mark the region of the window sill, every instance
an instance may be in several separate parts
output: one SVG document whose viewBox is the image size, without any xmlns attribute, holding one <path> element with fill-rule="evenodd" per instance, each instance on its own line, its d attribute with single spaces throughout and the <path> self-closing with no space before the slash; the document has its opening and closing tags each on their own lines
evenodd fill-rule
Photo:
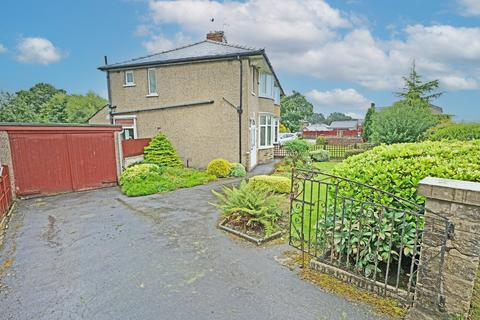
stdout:
<svg viewBox="0 0 480 320">
<path fill-rule="evenodd" d="M 136 84 L 124 84 L 123 87 L 132 87 L 136 86 Z"/>
<path fill-rule="evenodd" d="M 259 98 L 263 99 L 267 99 L 273 101 L 274 101 L 274 98 L 272 97 L 260 96 L 259 94 Z"/>
<path fill-rule="evenodd" d="M 147 97 L 158 97 L 158 94 L 156 93 L 154 94 L 149 94 L 145 96 Z"/>
<path fill-rule="evenodd" d="M 274 147 L 274 145 L 270 145 L 272 146 L 260 146 L 259 145 L 258 150 L 273 149 Z"/>
</svg>

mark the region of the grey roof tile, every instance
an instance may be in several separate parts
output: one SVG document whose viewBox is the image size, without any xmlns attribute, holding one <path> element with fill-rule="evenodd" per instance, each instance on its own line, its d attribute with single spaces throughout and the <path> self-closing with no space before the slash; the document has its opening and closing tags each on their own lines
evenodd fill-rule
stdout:
<svg viewBox="0 0 480 320">
<path fill-rule="evenodd" d="M 263 53 L 263 49 L 257 49 L 213 41 L 205 40 L 200 42 L 174 49 L 143 57 L 133 59 L 122 62 L 101 66 L 99 69 L 104 70 L 115 68 L 120 68 L 141 65 L 158 64 L 176 61 L 181 61 L 196 60 L 204 58 L 218 58 L 226 56 L 257 54 Z"/>
</svg>

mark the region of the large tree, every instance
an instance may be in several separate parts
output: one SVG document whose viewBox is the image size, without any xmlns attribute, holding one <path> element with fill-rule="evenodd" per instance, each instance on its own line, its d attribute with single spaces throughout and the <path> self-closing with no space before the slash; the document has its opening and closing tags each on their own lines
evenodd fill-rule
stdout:
<svg viewBox="0 0 480 320">
<path fill-rule="evenodd" d="M 14 94 L 6 93 L 0 93 L 0 122 L 62 123 L 83 123 L 99 109 L 106 105 L 107 101 L 94 93 L 90 92 L 85 95 L 68 95 L 65 90 L 58 89 L 49 84 L 40 83 L 27 90 L 21 90 Z"/>
<path fill-rule="evenodd" d="M 329 114 L 329 116 L 325 119 L 325 123 L 329 125 L 334 121 L 341 121 L 348 120 L 352 120 L 352 117 L 348 116 L 343 113 L 337 112 L 333 112 Z"/>
<path fill-rule="evenodd" d="M 292 132 L 298 132 L 301 128 L 301 121 L 305 121 L 312 116 L 313 112 L 313 106 L 301 93 L 294 91 L 291 95 L 283 97 L 281 101 L 281 113 L 282 121 L 288 129 Z"/>
<path fill-rule="evenodd" d="M 325 116 L 321 113 L 314 113 L 306 120 L 310 123 L 315 124 L 320 123 L 324 123 L 326 119 L 325 120 Z"/>
</svg>

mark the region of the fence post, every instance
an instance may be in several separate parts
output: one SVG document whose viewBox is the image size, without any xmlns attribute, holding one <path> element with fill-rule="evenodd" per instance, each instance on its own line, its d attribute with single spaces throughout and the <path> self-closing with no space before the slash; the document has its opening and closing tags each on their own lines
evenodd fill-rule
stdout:
<svg viewBox="0 0 480 320">
<path fill-rule="evenodd" d="M 466 318 L 469 312 L 480 256 L 480 183 L 427 177 L 421 181 L 418 188 L 418 194 L 426 197 L 425 212 L 425 224 L 420 254 L 414 305 L 410 310 L 407 319 L 447 319 L 461 317 Z M 445 227 L 441 227 L 440 220 L 444 222 Z"/>
</svg>

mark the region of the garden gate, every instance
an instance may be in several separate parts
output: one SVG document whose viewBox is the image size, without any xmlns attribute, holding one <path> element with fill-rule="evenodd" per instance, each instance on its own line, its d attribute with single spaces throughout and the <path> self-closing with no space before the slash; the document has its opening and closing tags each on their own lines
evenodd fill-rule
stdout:
<svg viewBox="0 0 480 320">
<path fill-rule="evenodd" d="M 438 251 L 431 261 L 440 261 L 437 274 L 422 275 L 436 284 L 440 304 L 444 302 L 443 296 L 442 277 L 446 243 L 451 227 L 449 220 L 438 216 L 434 223 L 425 228 L 423 214 L 424 208 L 410 201 L 378 189 L 374 187 L 329 174 L 316 171 L 293 169 L 290 211 L 290 245 L 302 251 L 303 258 L 311 259 L 311 267 L 381 295 L 399 298 L 405 305 L 413 302 L 420 258 L 420 251 L 423 235 L 430 231 L 429 239 L 434 239 Z"/>
</svg>

